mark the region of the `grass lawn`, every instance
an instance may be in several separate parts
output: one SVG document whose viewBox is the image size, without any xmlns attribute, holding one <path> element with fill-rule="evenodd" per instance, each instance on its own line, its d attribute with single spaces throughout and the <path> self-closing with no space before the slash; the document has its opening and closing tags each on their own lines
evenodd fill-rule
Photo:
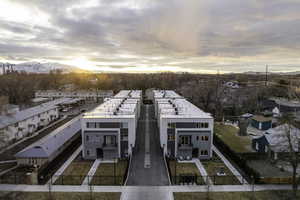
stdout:
<svg viewBox="0 0 300 200">
<path fill-rule="evenodd" d="M 126 170 L 128 162 L 127 160 L 119 160 L 118 163 L 101 163 L 95 173 L 91 182 L 91 184 L 96 185 L 123 185 L 123 182 L 126 180 L 123 180 L 125 175 L 127 172 Z M 114 168 L 116 171 L 116 176 L 114 173 Z"/>
<path fill-rule="evenodd" d="M 109 193 L 105 192 L 101 193 L 93 193 L 85 192 L 87 193 L 71 192 L 54 192 L 52 193 L 52 197 L 51 199 L 48 192 L 0 192 L 0 199 L 4 199 L 11 200 L 9 199 L 18 200 L 65 200 L 69 199 L 76 200 L 91 200 L 89 199 L 98 200 L 119 200 L 120 198 L 121 193 Z M 91 197 L 92 194 L 92 198 Z"/>
<path fill-rule="evenodd" d="M 175 166 L 175 163 L 177 161 L 169 161 L 169 166 L 170 166 L 172 183 L 175 183 L 175 167 L 176 169 L 176 183 L 181 183 L 180 176 L 189 175 L 196 175 L 197 177 L 197 184 L 200 185 L 200 184 L 204 184 L 204 181 L 197 167 L 194 163 L 181 163 L 177 162 Z"/>
<path fill-rule="evenodd" d="M 81 185 L 85 177 L 89 171 L 93 163 L 92 161 L 73 161 L 63 173 L 62 176 L 59 177 L 54 184 L 59 185 Z"/>
<path fill-rule="evenodd" d="M 204 167 L 207 172 L 208 176 L 210 176 L 211 180 L 217 185 L 239 185 L 240 183 L 238 180 L 232 173 L 218 156 L 214 154 L 212 159 L 210 160 L 201 161 Z M 226 173 L 226 176 L 217 176 L 217 172 L 219 172 L 220 168 L 223 168 L 225 173 Z"/>
<path fill-rule="evenodd" d="M 238 133 L 239 129 L 233 126 L 228 125 L 224 125 L 217 123 L 215 123 L 214 126 L 214 133 L 224 142 L 233 150 L 238 153 L 248 152 L 252 152 L 251 147 L 251 139 L 248 137 L 250 136 L 239 136 Z"/>
<path fill-rule="evenodd" d="M 258 200 L 285 200 L 289 199 L 290 193 L 289 191 L 260 191 L 255 193 L 249 192 L 210 192 L 209 194 L 206 192 L 199 193 L 195 192 L 185 193 L 174 193 L 174 200 L 207 200 L 208 194 L 210 198 L 210 200 Z M 254 198 L 252 198 L 253 196 L 254 194 Z"/>
</svg>

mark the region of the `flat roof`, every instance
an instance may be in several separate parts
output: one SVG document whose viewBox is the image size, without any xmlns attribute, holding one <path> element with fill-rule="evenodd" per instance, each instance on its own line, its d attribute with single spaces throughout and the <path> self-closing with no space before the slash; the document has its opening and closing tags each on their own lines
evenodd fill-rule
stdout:
<svg viewBox="0 0 300 200">
<path fill-rule="evenodd" d="M 141 98 L 142 92 L 141 90 L 122 90 L 118 92 L 113 98 Z"/>
<path fill-rule="evenodd" d="M 139 101 L 138 99 L 117 98 L 111 98 L 97 107 L 91 111 L 84 114 L 82 118 L 135 118 L 136 113 L 137 109 L 137 105 Z"/>
<path fill-rule="evenodd" d="M 181 96 L 174 91 L 172 90 L 153 90 L 154 95 L 154 99 L 161 98 L 185 98 Z"/>
<path fill-rule="evenodd" d="M 185 99 L 182 98 L 178 99 L 172 99 L 170 98 L 166 99 L 159 99 L 155 102 L 158 104 L 158 112 L 161 118 L 207 118 L 211 119 L 213 118 L 210 113 L 207 113 L 197 107 Z"/>
</svg>

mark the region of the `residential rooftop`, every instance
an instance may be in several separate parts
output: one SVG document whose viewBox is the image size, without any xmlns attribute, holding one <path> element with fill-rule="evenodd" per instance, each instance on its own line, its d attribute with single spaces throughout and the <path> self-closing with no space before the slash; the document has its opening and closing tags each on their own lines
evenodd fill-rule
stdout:
<svg viewBox="0 0 300 200">
<path fill-rule="evenodd" d="M 154 99 L 161 98 L 185 98 L 181 96 L 172 90 L 153 90 L 154 95 Z"/>
<path fill-rule="evenodd" d="M 113 98 L 141 98 L 142 93 L 141 90 L 122 90 L 116 94 Z"/>
<path fill-rule="evenodd" d="M 156 99 L 156 101 L 158 105 L 158 110 L 160 117 L 165 118 L 207 118 L 211 119 L 212 117 L 210 113 L 207 113 L 197 107 L 185 99 L 179 98 L 181 99 L 174 99 L 168 98 L 166 99 Z"/>
<path fill-rule="evenodd" d="M 68 122 L 62 126 L 56 129 L 46 136 L 19 152 L 14 156 L 18 157 L 37 157 L 44 158 L 49 157 L 69 140 L 77 133 L 81 130 L 80 116 L 79 116 Z"/>
<path fill-rule="evenodd" d="M 135 116 L 136 114 L 137 105 L 139 101 L 138 99 L 117 98 L 112 98 L 103 103 L 91 111 L 84 114 L 83 118 L 124 118 L 128 117 L 130 118 Z"/>
<path fill-rule="evenodd" d="M 58 99 L 41 104 L 37 106 L 32 107 L 24 110 L 22 110 L 14 114 L 0 116 L 0 129 L 4 128 L 15 123 L 25 120 L 34 116 L 45 112 L 53 109 L 57 107 L 57 105 L 72 101 L 74 101 L 74 99 L 68 98 L 62 98 Z"/>
</svg>

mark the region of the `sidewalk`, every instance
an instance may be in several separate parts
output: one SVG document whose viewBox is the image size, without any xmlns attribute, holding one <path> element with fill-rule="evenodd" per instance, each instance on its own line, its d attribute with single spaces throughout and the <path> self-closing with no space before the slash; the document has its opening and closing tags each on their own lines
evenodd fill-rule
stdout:
<svg viewBox="0 0 300 200">
<path fill-rule="evenodd" d="M 65 170 L 70 164 L 79 154 L 82 150 L 82 144 L 68 159 L 57 171 L 48 182 L 47 185 L 51 183 L 52 181 L 52 184 L 58 179 L 60 175 L 62 175 Z"/>
<path fill-rule="evenodd" d="M 203 176 L 204 180 L 204 181 L 207 185 L 207 180 L 209 183 L 209 185 L 213 185 L 213 183 L 211 179 L 208 175 L 207 172 L 202 164 L 199 159 L 193 159 L 193 160 L 195 164 L 199 170 L 201 175 Z M 205 178 L 206 177 L 208 178 Z"/>
<path fill-rule="evenodd" d="M 157 196 L 167 196 L 170 194 L 162 194 L 160 193 L 185 192 L 207 192 L 207 185 L 202 185 L 200 186 L 93 186 L 93 192 L 124 192 L 123 198 L 122 200 L 125 200 L 132 196 L 136 196 L 133 192 L 139 192 L 147 194 L 152 193 L 157 193 Z M 49 185 L 22 185 L 2 184 L 0 187 L 0 191 L 12 191 L 35 192 L 49 192 Z M 252 185 L 210 185 L 210 192 L 235 192 L 252 191 Z M 51 189 L 53 193 L 54 192 L 90 192 L 90 187 L 86 185 L 73 186 L 67 185 L 52 185 Z M 292 185 L 254 185 L 254 191 L 279 190 L 292 190 Z"/>
<path fill-rule="evenodd" d="M 99 159 L 96 159 L 93 164 L 85 178 L 82 183 L 82 185 L 87 185 L 91 182 L 92 178 L 94 175 L 97 169 L 101 162 Z"/>
<path fill-rule="evenodd" d="M 238 179 L 241 184 L 245 184 L 247 185 L 248 183 L 239 172 L 225 157 L 213 144 L 212 150 L 213 148 L 213 150 L 221 159 L 224 163 L 229 169 L 233 174 Z"/>
</svg>

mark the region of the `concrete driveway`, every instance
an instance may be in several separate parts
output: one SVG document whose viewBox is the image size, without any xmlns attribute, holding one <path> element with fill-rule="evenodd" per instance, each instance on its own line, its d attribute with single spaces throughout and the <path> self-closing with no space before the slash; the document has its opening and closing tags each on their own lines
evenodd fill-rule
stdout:
<svg viewBox="0 0 300 200">
<path fill-rule="evenodd" d="M 141 116 L 138 125 L 136 143 L 135 149 L 134 150 L 128 178 L 127 185 L 157 186 L 169 185 L 168 173 L 164 162 L 163 155 L 160 145 L 158 129 L 156 121 L 154 118 L 154 105 L 142 105 Z M 147 148 L 147 142 L 149 144 L 149 148 L 150 167 L 145 169 L 145 159 Z"/>
</svg>

